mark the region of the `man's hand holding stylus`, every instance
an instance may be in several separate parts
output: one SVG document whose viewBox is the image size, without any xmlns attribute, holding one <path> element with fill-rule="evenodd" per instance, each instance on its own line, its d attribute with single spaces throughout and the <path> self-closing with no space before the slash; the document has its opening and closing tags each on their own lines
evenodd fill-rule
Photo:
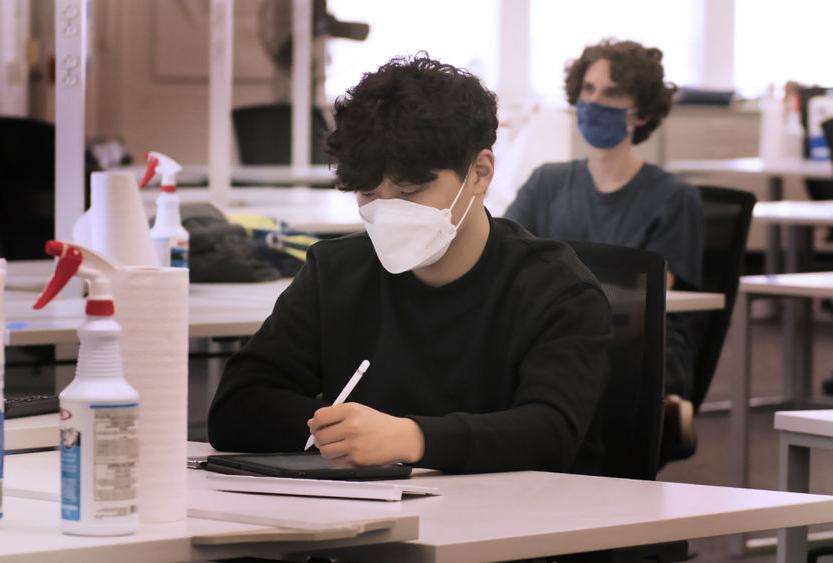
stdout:
<svg viewBox="0 0 833 563">
<path fill-rule="evenodd" d="M 353 465 L 379 465 L 397 462 L 416 463 L 422 458 L 424 451 L 424 436 L 418 425 L 411 419 L 391 416 L 359 403 L 345 403 L 318 409 L 307 423 L 322 456 L 335 461 Z"/>
</svg>

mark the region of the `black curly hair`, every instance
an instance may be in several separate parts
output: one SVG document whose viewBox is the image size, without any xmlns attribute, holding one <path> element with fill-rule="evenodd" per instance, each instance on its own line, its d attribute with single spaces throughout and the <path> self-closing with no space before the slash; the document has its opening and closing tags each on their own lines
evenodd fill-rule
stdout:
<svg viewBox="0 0 833 563">
<path fill-rule="evenodd" d="M 606 39 L 595 45 L 587 46 L 578 59 L 568 62 L 565 68 L 565 88 L 569 103 L 573 106 L 579 98 L 585 73 L 592 64 L 601 59 L 607 59 L 610 63 L 611 78 L 635 101 L 638 117 L 647 121 L 634 129 L 632 140 L 633 144 L 638 144 L 647 139 L 669 113 L 672 105 L 672 98 L 677 89 L 675 85 L 665 82 L 662 63 L 663 53 L 659 48 L 647 48 L 635 41 L 618 41 L 614 39 Z"/>
<path fill-rule="evenodd" d="M 497 128 L 496 97 L 467 71 L 429 58 L 427 53 L 421 52 L 413 57 L 396 57 L 374 72 L 365 74 L 357 85 L 336 100 L 334 113 L 335 129 L 327 136 L 326 149 L 335 165 L 339 189 L 350 191 L 374 189 L 387 177 L 397 184 L 422 184 L 435 180 L 439 170 L 453 170 L 462 179 L 475 156 L 482 149 L 491 148 L 495 141 Z"/>
</svg>

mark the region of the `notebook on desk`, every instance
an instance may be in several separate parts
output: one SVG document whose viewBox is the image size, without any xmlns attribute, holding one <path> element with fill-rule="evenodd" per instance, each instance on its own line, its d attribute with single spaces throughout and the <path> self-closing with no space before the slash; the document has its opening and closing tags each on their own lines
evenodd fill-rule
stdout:
<svg viewBox="0 0 833 563">
<path fill-rule="evenodd" d="M 437 488 L 411 485 L 406 482 L 394 483 L 375 481 L 345 481 L 255 476 L 227 475 L 216 473 L 206 473 L 206 480 L 209 488 L 216 491 L 250 493 L 356 499 L 370 500 L 401 501 L 403 496 L 412 495 L 424 496 L 442 494 Z"/>
<path fill-rule="evenodd" d="M 57 396 L 53 394 L 49 394 L 24 392 L 7 392 L 4 399 L 4 417 L 8 419 L 59 412 L 59 400 Z"/>
</svg>

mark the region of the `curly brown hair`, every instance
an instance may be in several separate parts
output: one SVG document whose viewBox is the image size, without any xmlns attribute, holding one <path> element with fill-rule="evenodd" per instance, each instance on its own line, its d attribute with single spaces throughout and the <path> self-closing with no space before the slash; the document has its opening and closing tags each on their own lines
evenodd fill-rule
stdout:
<svg viewBox="0 0 833 563">
<path fill-rule="evenodd" d="M 412 57 L 397 57 L 380 67 L 377 71 L 365 74 L 358 84 L 336 100 L 334 114 L 335 128 L 327 139 L 327 151 L 336 167 L 337 184 L 340 189 L 348 191 L 371 189 L 380 184 L 385 176 L 398 183 L 425 184 L 436 179 L 438 170 L 454 170 L 462 180 L 475 155 L 482 149 L 491 148 L 495 141 L 498 124 L 496 97 L 480 83 L 479 79 L 467 71 L 432 59 L 423 51 Z"/>
<path fill-rule="evenodd" d="M 663 55 L 659 48 L 647 48 L 637 42 L 607 39 L 595 45 L 587 46 L 579 58 L 568 62 L 565 68 L 565 88 L 569 103 L 574 106 L 579 98 L 585 73 L 592 64 L 601 59 L 607 59 L 610 63 L 612 80 L 621 87 L 635 101 L 638 117 L 647 121 L 634 129 L 632 140 L 633 144 L 638 144 L 646 140 L 670 112 L 673 95 L 678 87 L 664 81 L 664 70 L 661 62 Z"/>
</svg>

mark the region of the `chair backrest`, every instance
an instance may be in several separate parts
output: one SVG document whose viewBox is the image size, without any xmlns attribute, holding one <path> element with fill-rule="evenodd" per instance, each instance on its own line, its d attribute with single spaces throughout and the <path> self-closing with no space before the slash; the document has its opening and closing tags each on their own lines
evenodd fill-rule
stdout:
<svg viewBox="0 0 833 563">
<path fill-rule="evenodd" d="M 831 160 L 833 163 L 833 117 L 821 123 L 821 127 L 824 134 L 827 145 L 828 145 L 829 153 L 828 153 Z"/>
<path fill-rule="evenodd" d="M 612 314 L 613 334 L 609 349 L 610 377 L 600 406 L 603 441 L 605 450 L 604 476 L 654 480 L 657 471 L 662 421 L 662 402 L 664 383 L 665 334 L 665 260 L 656 253 L 618 246 L 587 242 L 569 242 L 580 259 L 597 278 L 610 303 Z"/>
<path fill-rule="evenodd" d="M 232 116 L 239 152 L 241 165 L 286 165 L 291 163 L 291 132 L 292 110 L 289 104 L 272 104 L 266 105 L 234 108 L 232 112 Z M 313 108 L 311 116 L 312 124 L 310 140 L 311 146 L 311 159 L 313 164 L 327 164 L 327 157 L 324 151 L 323 139 L 328 127 L 319 108 Z"/>
<path fill-rule="evenodd" d="M 54 222 L 54 196 L 55 174 L 54 162 L 55 140 L 54 126 L 49 123 L 29 118 L 0 117 L 0 173 L 2 177 L 0 184 L 0 255 L 13 260 L 43 258 L 43 248 L 46 241 L 53 238 Z"/>
<path fill-rule="evenodd" d="M 724 293 L 726 306 L 723 310 L 701 312 L 688 314 L 692 326 L 691 335 L 694 339 L 694 382 L 692 399 L 695 409 L 699 409 L 706 395 L 715 371 L 729 326 L 745 255 L 747 239 L 756 198 L 749 192 L 713 186 L 699 186 L 703 210 L 703 278 L 700 291 Z"/>
<path fill-rule="evenodd" d="M 810 199 L 815 200 L 828 200 L 833 199 L 833 178 L 828 180 L 824 179 L 805 179 L 805 185 Z M 833 162 L 833 119 L 829 119 L 821 123 L 822 128 L 828 146 L 831 162 Z M 833 242 L 833 229 L 828 229 L 827 240 Z"/>
</svg>

